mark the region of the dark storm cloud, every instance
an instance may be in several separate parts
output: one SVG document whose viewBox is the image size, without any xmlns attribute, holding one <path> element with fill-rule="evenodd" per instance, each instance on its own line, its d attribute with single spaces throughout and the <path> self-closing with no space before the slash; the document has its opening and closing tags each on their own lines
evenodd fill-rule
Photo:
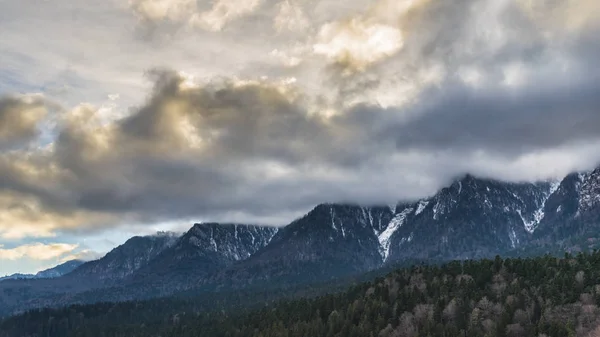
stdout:
<svg viewBox="0 0 600 337">
<path fill-rule="evenodd" d="M 6 154 L 0 168 L 7 179 L 3 182 L 3 189 L 32 197 L 43 206 L 57 211 L 74 210 L 117 215 L 137 221 L 156 221 L 207 214 L 226 214 L 232 211 L 258 216 L 309 206 L 319 198 L 336 198 L 337 191 L 324 187 L 332 179 L 336 179 L 336 170 L 352 170 L 378 156 L 383 145 L 370 140 L 379 128 L 383 130 L 382 119 L 365 110 L 359 109 L 331 118 L 308 114 L 302 96 L 285 88 L 259 83 L 242 84 L 226 83 L 215 86 L 185 87 L 183 79 L 175 73 L 168 71 L 154 72 L 155 87 L 149 100 L 126 118 L 107 125 L 95 124 L 92 110 L 80 108 L 62 122 L 52 151 L 12 159 Z M 283 192 L 289 188 L 298 192 Z"/>
<path fill-rule="evenodd" d="M 415 118 L 404 124 L 392 127 L 388 132 L 396 135 L 397 145 L 400 150 L 418 148 L 428 150 L 478 150 L 491 151 L 504 155 L 513 157 L 529 152 L 551 148 L 573 143 L 600 139 L 600 77 L 594 76 L 578 83 L 554 83 L 549 86 L 538 82 L 531 88 L 517 92 L 505 88 L 490 92 L 482 92 L 457 82 L 452 82 L 439 89 L 430 90 L 422 94 Z"/>
<path fill-rule="evenodd" d="M 150 222 L 204 216 L 223 219 L 239 213 L 252 219 L 305 209 L 320 202 L 331 201 L 382 202 L 429 193 L 452 177 L 477 165 L 467 162 L 458 164 L 451 159 L 479 151 L 512 160 L 526 154 L 579 142 L 597 141 L 600 129 L 598 85 L 593 75 L 579 81 L 544 84 L 532 83 L 518 89 L 502 86 L 474 88 L 453 80 L 422 93 L 418 102 L 403 109 L 359 105 L 330 117 L 310 113 L 304 96 L 292 89 L 264 83 L 241 83 L 229 82 L 205 86 L 186 86 L 184 79 L 174 72 L 162 70 L 151 73 L 156 85 L 146 103 L 132 111 L 128 117 L 109 124 L 95 124 L 93 110 L 80 109 L 63 121 L 52 152 L 12 160 L 6 155 L 0 167 L 4 177 L 3 190 L 16 192 L 33 198 L 48 211 L 62 214 L 78 211 L 107 215 L 129 221 Z M 397 190 L 391 185 L 385 186 L 386 181 L 394 182 L 404 189 Z M 30 167 L 47 170 L 32 174 Z M 422 176 L 436 177 L 421 183 Z M 478 173 L 486 172 L 480 166 Z"/>
</svg>

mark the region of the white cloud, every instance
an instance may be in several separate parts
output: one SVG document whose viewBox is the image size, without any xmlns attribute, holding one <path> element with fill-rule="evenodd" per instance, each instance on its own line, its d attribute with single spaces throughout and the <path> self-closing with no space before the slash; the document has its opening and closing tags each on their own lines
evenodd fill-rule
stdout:
<svg viewBox="0 0 600 337">
<path fill-rule="evenodd" d="M 284 0 L 277 5 L 278 9 L 278 12 L 274 19 L 274 28 L 281 33 L 287 30 L 294 32 L 301 32 L 311 28 L 311 24 L 309 20 L 301 7 L 297 4 L 295 0 Z"/>
<path fill-rule="evenodd" d="M 88 249 L 86 249 L 74 253 L 72 254 L 64 255 L 60 257 L 60 262 L 62 263 L 74 260 L 89 261 L 95 260 L 100 258 L 104 255 Z"/>
<path fill-rule="evenodd" d="M 361 21 L 356 19 L 353 19 L 348 22 L 338 22 L 325 25 L 321 30 L 319 34 L 319 42 L 313 46 L 315 54 L 320 54 L 330 58 L 332 62 L 347 63 L 350 68 L 354 68 L 361 71 L 371 64 L 397 53 L 403 45 L 402 34 L 398 28 L 377 23 L 370 23 Z"/>
<path fill-rule="evenodd" d="M 178 23 L 192 28 L 197 27 L 203 28 L 210 31 L 220 31 L 229 23 L 235 20 L 250 14 L 260 6 L 262 0 L 215 0 L 210 9 L 205 10 L 198 6 L 198 1 L 194 0 L 130 0 L 130 5 L 136 15 L 145 23 L 156 25 L 166 22 Z"/>
<path fill-rule="evenodd" d="M 190 13 L 194 13 L 197 9 L 196 0 L 130 0 L 130 5 L 137 14 L 144 20 L 158 21 L 165 20 L 171 20 L 176 21 L 189 19 Z"/>
<path fill-rule="evenodd" d="M 510 87 L 518 87 L 524 84 L 526 80 L 527 76 L 525 67 L 523 64 L 516 62 L 518 63 L 513 63 L 508 65 L 503 68 L 504 77 L 503 84 Z"/>
<path fill-rule="evenodd" d="M 206 28 L 207 29 L 213 31 L 220 31 L 230 22 L 240 18 L 251 13 L 259 7 L 262 1 L 260 0 L 216 0 L 214 3 L 212 8 L 208 11 L 196 14 L 191 19 L 191 24 Z"/>
</svg>

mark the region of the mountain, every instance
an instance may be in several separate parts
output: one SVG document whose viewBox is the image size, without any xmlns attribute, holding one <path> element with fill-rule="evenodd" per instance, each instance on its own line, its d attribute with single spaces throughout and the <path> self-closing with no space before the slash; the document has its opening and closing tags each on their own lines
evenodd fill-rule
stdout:
<svg viewBox="0 0 600 337">
<path fill-rule="evenodd" d="M 15 273 L 17 274 L 13 274 L 2 277 L 0 277 L 0 281 L 11 280 L 18 280 L 31 279 L 35 278 L 35 275 L 33 274 L 29 274 Z"/>
<path fill-rule="evenodd" d="M 563 179 L 557 189 L 545 204 L 544 215 L 540 222 L 539 228 L 534 235 L 535 244 L 547 246 L 559 244 L 564 247 L 573 247 L 575 251 L 585 248 L 595 248 L 600 240 L 598 233 L 600 229 L 600 168 L 587 172 L 571 174 Z"/>
<path fill-rule="evenodd" d="M 62 276 L 53 278 L 35 278 L 12 280 L 5 280 L 0 283 L 0 309 L 0 315 L 19 310 L 40 307 L 66 304 L 71 303 L 76 295 L 87 292 L 93 289 L 105 288 L 116 285 L 152 260 L 165 249 L 172 246 L 178 240 L 178 235 L 171 233 L 160 232 L 155 235 L 139 237 L 133 237 L 98 260 L 87 262 L 82 264 L 70 272 Z M 51 274 L 57 271 L 50 270 L 43 274 Z"/>
<path fill-rule="evenodd" d="M 168 295 L 199 286 L 211 275 L 249 257 L 261 248 L 267 245 L 278 229 L 274 227 L 236 224 L 201 223 L 196 224 L 187 232 L 180 237 L 168 235 L 132 238 L 123 245 L 114 249 L 102 259 L 84 265 L 62 279 L 66 282 L 79 282 L 83 280 L 96 285 L 68 294 L 58 294 L 48 299 L 47 303 L 64 305 L 70 303 L 114 302 L 132 299 L 141 299 Z M 102 277 L 97 273 L 105 273 L 102 283 L 94 282 L 93 277 Z M 29 303 L 29 307 L 39 306 L 39 302 Z"/>
<path fill-rule="evenodd" d="M 176 290 L 189 288 L 196 285 L 209 275 L 228 267 L 237 262 L 245 260 L 269 243 L 278 230 L 276 227 L 236 224 L 201 223 L 196 224 L 170 247 L 165 250 L 143 268 L 137 272 L 127 281 L 131 284 L 145 286 L 152 285 L 153 291 L 161 293 L 172 292 Z"/>
<path fill-rule="evenodd" d="M 71 260 L 52 268 L 38 272 L 35 276 L 37 278 L 54 278 L 63 276 L 70 273 L 74 270 L 80 266 L 85 263 L 85 261 L 79 260 Z"/>
<path fill-rule="evenodd" d="M 391 219 L 393 214 L 389 207 L 364 207 L 352 205 L 323 204 L 316 207 L 304 216 L 281 228 L 268 245 L 242 263 L 233 266 L 219 275 L 213 282 L 231 284 L 235 286 L 237 282 L 262 282 L 266 281 L 291 282 L 295 283 L 320 280 L 367 271 L 379 267 L 382 263 L 381 247 L 377 234 L 383 231 Z"/>
<path fill-rule="evenodd" d="M 41 271 L 35 274 L 15 274 L 8 276 L 0 278 L 0 281 L 5 280 L 31 279 L 52 278 L 60 277 L 69 273 L 81 265 L 86 262 L 79 260 L 71 260 L 59 265 L 52 268 Z"/>
<path fill-rule="evenodd" d="M 560 181 L 532 183 L 509 183 L 467 175 L 456 180 L 430 197 L 419 200 L 401 202 L 394 206 L 365 206 L 346 204 L 320 204 L 301 217 L 281 228 L 235 224 L 204 223 L 195 225 L 180 237 L 171 234 L 132 238 L 99 260 L 85 263 L 70 273 L 54 280 L 29 280 L 0 282 L 0 293 L 10 285 L 9 296 L 0 299 L 0 304 L 8 302 L 24 307 L 123 300 L 164 296 L 184 291 L 207 292 L 297 286 L 351 276 L 410 261 L 445 261 L 455 259 L 474 259 L 499 255 L 519 256 L 561 252 L 566 250 L 591 249 L 600 245 L 600 181 L 600 168 L 591 172 L 571 174 Z"/>
<path fill-rule="evenodd" d="M 230 284 L 234 287 L 249 282 L 295 283 L 319 281 L 367 272 L 383 266 L 409 260 L 444 260 L 489 257 L 508 252 L 529 243 L 540 221 L 547 201 L 558 188 L 558 183 L 508 183 L 467 175 L 441 190 L 434 196 L 414 202 L 400 203 L 395 207 L 380 206 L 364 207 L 356 205 L 328 204 L 319 205 L 304 216 L 281 229 L 269 244 L 241 264 L 235 265 L 225 271 L 213 282 Z"/>
<path fill-rule="evenodd" d="M 0 321 L 0 337 L 31 336 L 61 337 L 66 336 L 118 336 L 139 337 L 156 336 L 171 337 L 192 336 L 196 337 L 237 336 L 251 337 L 282 336 L 356 337 L 361 336 L 395 337 L 438 336 L 453 337 L 476 336 L 497 336 L 518 337 L 533 336 L 564 337 L 568 336 L 597 337 L 600 332 L 600 317 L 597 306 L 598 290 L 594 290 L 600 277 L 600 252 L 559 259 L 546 256 L 516 260 L 502 259 L 456 262 L 440 265 L 423 265 L 400 269 L 327 293 L 302 293 L 300 298 L 285 298 L 253 305 L 232 305 L 215 296 L 183 299 L 174 298 L 116 304 L 106 303 L 35 311 Z M 207 310 L 211 314 L 198 314 Z"/>
<path fill-rule="evenodd" d="M 155 258 L 162 252 L 176 243 L 179 235 L 168 232 L 160 232 L 155 235 L 147 236 L 137 236 L 128 240 L 123 244 L 112 250 L 100 259 L 88 262 L 82 265 L 66 276 L 68 278 L 79 281 L 86 280 L 86 282 L 101 283 L 110 284 L 123 279 L 131 275 L 136 271 L 143 267 Z"/>
<path fill-rule="evenodd" d="M 469 259 L 493 256 L 526 245 L 539 225 L 546 202 L 557 189 L 558 183 L 508 183 L 485 179 L 479 179 L 469 175 L 443 189 L 432 197 L 413 203 L 399 205 L 395 216 L 389 228 L 395 228 L 390 238 L 389 262 L 408 258 L 425 259 Z"/>
</svg>

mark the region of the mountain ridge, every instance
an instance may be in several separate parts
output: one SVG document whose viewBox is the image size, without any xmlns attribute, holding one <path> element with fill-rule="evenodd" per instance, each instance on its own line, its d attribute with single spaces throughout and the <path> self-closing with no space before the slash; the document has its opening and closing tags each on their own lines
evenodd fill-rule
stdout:
<svg viewBox="0 0 600 337">
<path fill-rule="evenodd" d="M 55 285 L 63 281 L 75 284 L 81 280 L 94 280 L 95 275 L 100 275 L 94 286 L 86 289 L 71 285 L 69 295 L 56 292 L 45 298 L 29 300 L 28 307 L 98 301 L 112 301 L 168 295 L 191 289 L 214 291 L 260 286 L 309 284 L 368 272 L 404 261 L 471 259 L 532 252 L 542 253 L 561 250 L 593 248 L 596 244 L 594 233 L 600 226 L 600 168 L 589 172 L 570 174 L 561 180 L 530 183 L 512 183 L 466 175 L 456 180 L 433 195 L 419 200 L 400 202 L 393 206 L 367 206 L 330 203 L 320 204 L 286 226 L 277 228 L 257 225 L 206 223 L 195 224 L 184 235 L 169 237 L 165 240 L 132 238 L 96 262 L 88 262 L 69 274 L 53 281 Z M 148 242 L 135 249 L 130 246 L 140 240 Z M 103 263 L 105 268 L 93 267 Z"/>
</svg>

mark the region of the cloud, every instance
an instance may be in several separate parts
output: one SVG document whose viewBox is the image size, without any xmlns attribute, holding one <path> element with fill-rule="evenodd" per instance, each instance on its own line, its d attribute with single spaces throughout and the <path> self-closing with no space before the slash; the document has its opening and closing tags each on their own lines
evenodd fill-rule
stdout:
<svg viewBox="0 0 600 337">
<path fill-rule="evenodd" d="M 208 11 L 192 16 L 192 24 L 200 26 L 212 31 L 221 31 L 225 25 L 231 21 L 252 13 L 261 4 L 261 0 L 219 0 L 214 3 L 212 8 Z"/>
<path fill-rule="evenodd" d="M 487 91 L 483 88 L 473 89 L 459 82 L 450 82 L 444 85 L 443 90 L 436 89 L 425 92 L 419 104 L 415 105 L 412 113 L 416 116 L 408 122 L 396 127 L 391 126 L 389 132 L 397 135 L 398 148 L 448 150 L 484 150 L 509 157 L 570 144 L 574 145 L 591 140 L 600 140 L 600 114 L 597 108 L 600 104 L 600 74 L 590 74 L 588 79 L 567 83 L 554 83 L 544 84 L 539 82 L 532 86 L 524 86 L 517 92 L 507 88 L 498 88 L 492 91 Z"/>
<path fill-rule="evenodd" d="M 318 114 L 309 113 L 301 95 L 285 85 L 249 82 L 228 82 L 219 85 L 191 86 L 178 74 L 166 71 L 154 72 L 156 85 L 149 101 L 127 117 L 106 125 L 96 119 L 97 111 L 85 106 L 78 107 L 65 117 L 52 148 L 35 152 L 3 154 L 0 169 L 7 178 L 2 186 L 7 196 L 4 215 L 11 226 L 0 231 L 5 238 L 31 235 L 35 226 L 30 223 L 37 222 L 50 233 L 56 229 L 69 229 L 71 223 L 84 222 L 91 227 L 96 219 L 108 219 L 118 213 L 120 218 L 141 221 L 166 220 L 172 216 L 188 217 L 206 212 L 224 213 L 235 210 L 265 215 L 284 206 L 280 201 L 271 207 L 248 199 L 254 193 L 270 189 L 279 180 L 285 185 L 293 182 L 306 171 L 309 180 L 321 181 L 327 177 L 327 172 L 319 172 L 321 166 L 331 163 L 343 167 L 359 162 L 368 150 L 360 142 L 369 137 L 356 122 L 365 121 L 363 117 L 353 114 L 327 119 Z M 289 200 L 293 205 L 304 201 Z M 255 180 L 259 174 L 264 180 Z"/>
<path fill-rule="evenodd" d="M 133 11 L 140 16 L 143 20 L 150 21 L 154 21 L 173 20 L 173 21 L 186 19 L 191 13 L 195 12 L 197 7 L 195 0 L 131 0 L 130 5 Z"/>
<path fill-rule="evenodd" d="M 234 0 L 219 0 L 214 2 L 211 8 L 203 9 L 196 0 L 130 0 L 130 5 L 135 14 L 141 19 L 142 23 L 155 26 L 167 23 L 192 27 L 199 27 L 211 31 L 220 31 L 230 22 L 252 13 L 261 3 L 261 0 L 250 0 L 246 1 Z"/>
<path fill-rule="evenodd" d="M 0 275 L 10 275 L 16 273 L 21 273 L 34 274 L 38 272 L 75 259 L 87 261 L 95 259 L 100 257 L 100 255 L 88 249 L 83 249 L 79 244 L 63 243 L 51 243 L 32 242 L 28 243 L 21 243 L 7 247 L 0 244 Z"/>
<path fill-rule="evenodd" d="M 276 31 L 280 33 L 285 31 L 300 32 L 307 29 L 310 29 L 311 24 L 309 19 L 300 5 L 299 5 L 294 1 L 287 0 L 280 2 L 277 6 L 278 12 L 274 19 L 273 25 Z"/>
<path fill-rule="evenodd" d="M 73 254 L 65 255 L 61 257 L 60 258 L 60 262 L 62 263 L 74 260 L 86 261 L 90 261 L 98 259 L 102 257 L 103 255 L 88 249 L 84 250 L 82 250 Z"/>
<path fill-rule="evenodd" d="M 27 258 L 37 260 L 50 260 L 58 258 L 73 251 L 78 247 L 77 245 L 57 243 L 51 244 L 34 243 L 16 247 L 11 249 L 6 249 L 0 246 L 0 260 L 13 260 L 11 261 Z"/>
<path fill-rule="evenodd" d="M 43 97 L 36 95 L 16 95 L 0 97 L 0 149 L 5 149 L 16 145 L 24 143 L 34 138 L 38 135 L 40 123 L 46 117 L 47 112 Z"/>
<path fill-rule="evenodd" d="M 58 230 L 91 230 L 124 222 L 152 222 L 194 217 L 254 219 L 286 222 L 272 215 L 294 212 L 324 201 L 343 201 L 378 203 L 426 195 L 433 192 L 452 177 L 466 171 L 514 180 L 565 173 L 573 167 L 591 164 L 571 157 L 555 170 L 534 172 L 537 161 L 559 156 L 581 142 L 598 142 L 595 88 L 582 81 L 579 97 L 571 94 L 557 95 L 565 88 L 550 85 L 546 91 L 523 92 L 523 97 L 493 89 L 487 94 L 477 89 L 455 83 L 428 93 L 429 100 L 421 100 L 407 111 L 360 104 L 329 116 L 313 110 L 316 106 L 291 84 L 234 80 L 200 85 L 173 71 L 156 70 L 149 74 L 156 84 L 148 101 L 123 118 L 109 123 L 100 122 L 93 107 L 79 106 L 64 117 L 56 140 L 49 150 L 4 156 L 5 193 L 14 193 L 5 201 L 32 200 L 26 211 L 17 208 L 5 213 L 13 217 L 2 223 L 22 223 L 18 232 L 5 229 L 2 236 L 32 235 L 24 229 L 42 226 L 50 234 Z M 512 175 L 503 174 L 498 168 L 512 168 Z M 568 121 L 575 121 L 579 124 L 564 128 Z"/>
<path fill-rule="evenodd" d="M 7 192 L 0 193 L 0 238 L 5 239 L 15 240 L 33 237 L 36 238 L 47 238 L 57 236 L 56 231 L 61 229 L 76 231 L 79 227 L 86 226 L 93 226 L 97 224 L 105 224 L 113 219 L 110 215 L 98 214 L 84 210 L 72 209 L 65 209 L 66 205 L 60 205 L 52 204 L 52 200 L 57 196 L 52 196 L 47 199 L 43 199 L 45 191 L 37 190 L 41 195 L 32 195 Z M 52 206 L 58 206 L 54 209 Z"/>
<path fill-rule="evenodd" d="M 451 2 L 427 0 L 407 1 L 347 2 L 249 1 L 240 6 L 231 1 L 141 0 L 119 7 L 107 1 L 101 16 L 76 5 L 73 13 L 65 10 L 67 2 L 59 0 L 52 6 L 43 3 L 40 12 L 49 11 L 61 20 L 48 21 L 13 4 L 0 13 L 0 28 L 9 35 L 0 54 L 0 73 L 23 74 L 17 91 L 29 92 L 66 78 L 71 98 L 52 97 L 67 107 L 47 126 L 42 114 L 23 123 L 21 113 L 7 119 L 9 134 L 10 151 L 0 152 L 0 237 L 7 239 L 98 233 L 112 226 L 199 219 L 283 224 L 320 202 L 385 203 L 426 196 L 464 172 L 514 181 L 559 177 L 572 170 L 591 168 L 599 162 L 600 122 L 597 111 L 600 74 L 596 65 L 600 52 L 595 1 L 580 0 L 570 2 L 465 0 Z M 8 17 L 34 17 L 43 31 L 54 31 L 66 36 L 67 29 L 53 22 L 72 22 L 80 39 L 55 41 L 60 47 L 48 47 L 37 29 L 20 34 L 27 29 Z M 138 39 L 133 30 L 104 31 L 107 21 L 115 27 L 132 27 L 131 11 L 157 31 L 172 33 L 169 39 Z M 69 70 L 56 77 L 50 69 L 68 58 Z M 164 69 L 150 71 L 150 85 L 138 79 L 145 69 Z M 76 12 L 84 26 L 64 19 Z M 42 84 L 36 85 L 33 74 L 40 72 Z"/>
<path fill-rule="evenodd" d="M 363 71 L 369 65 L 397 53 L 403 44 L 402 35 L 401 31 L 395 27 L 374 23 L 366 23 L 354 19 L 347 22 L 341 23 L 333 23 L 323 26 L 319 34 L 319 42 L 313 46 L 314 53 L 323 55 L 331 59 L 335 63 L 343 66 L 345 70 L 354 71 Z"/>
</svg>

